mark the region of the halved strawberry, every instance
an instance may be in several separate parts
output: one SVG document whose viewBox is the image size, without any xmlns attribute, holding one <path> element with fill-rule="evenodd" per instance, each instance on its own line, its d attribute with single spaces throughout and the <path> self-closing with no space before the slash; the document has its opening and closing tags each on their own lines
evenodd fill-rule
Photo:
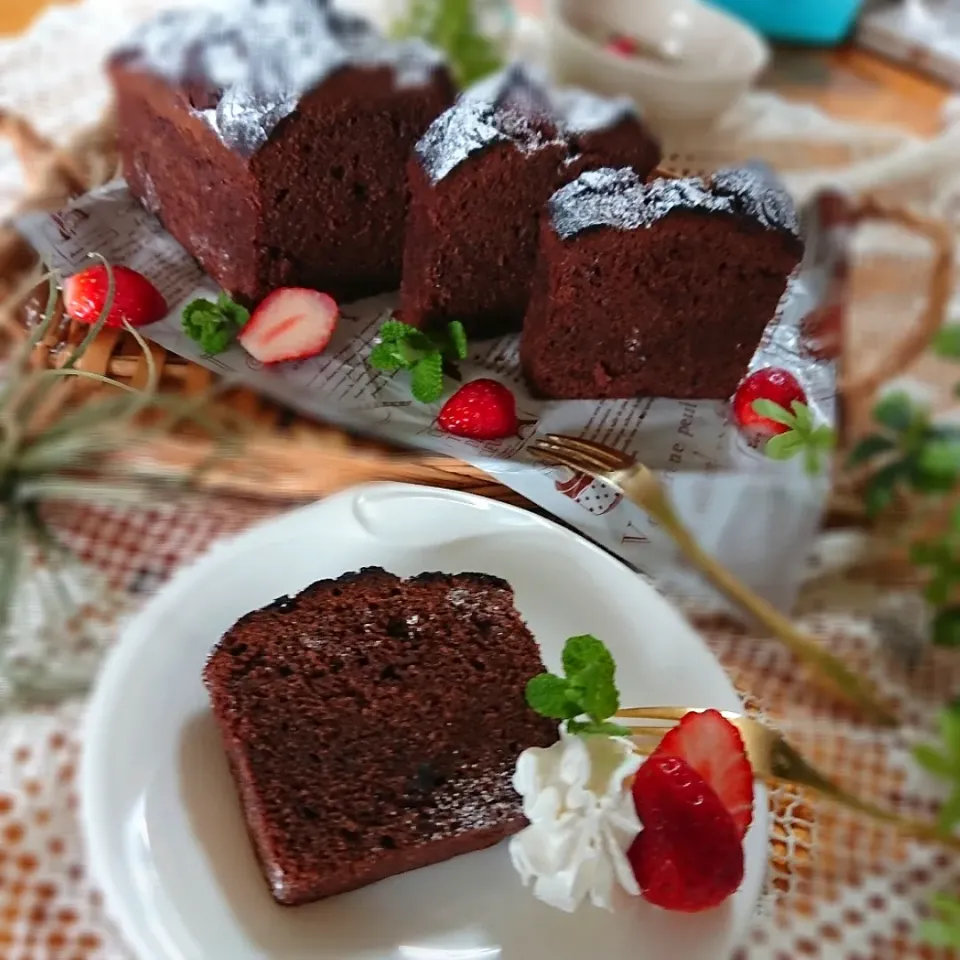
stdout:
<svg viewBox="0 0 960 960">
<path fill-rule="evenodd" d="M 138 327 L 156 322 L 164 318 L 168 312 L 168 306 L 163 296 L 149 280 L 137 271 L 121 265 L 111 266 L 114 282 L 114 295 L 111 308 L 105 323 L 107 327 L 120 328 L 126 323 Z M 97 322 L 105 306 L 109 288 L 109 278 L 106 266 L 99 264 L 85 269 L 66 279 L 63 285 L 63 298 L 64 308 L 69 316 L 77 322 L 92 325 Z"/>
<path fill-rule="evenodd" d="M 256 309 L 238 338 L 241 345 L 256 359 L 265 364 L 271 364 L 315 356 L 324 350 L 332 338 L 339 316 L 339 306 L 328 294 L 305 288 L 280 288 L 266 297 Z"/>
<path fill-rule="evenodd" d="M 643 827 L 627 854 L 644 899 L 665 909 L 693 913 L 716 907 L 736 891 L 743 879 L 744 857 L 741 839 L 736 824 L 712 789 L 691 766 L 678 757 L 656 755 L 649 758 L 636 773 L 632 788 L 634 802 Z"/>
<path fill-rule="evenodd" d="M 652 755 L 681 757 L 711 786 L 735 822 L 741 838 L 752 823 L 754 783 L 753 774 L 740 732 L 716 710 L 687 713 L 678 725 L 667 733 Z"/>
</svg>

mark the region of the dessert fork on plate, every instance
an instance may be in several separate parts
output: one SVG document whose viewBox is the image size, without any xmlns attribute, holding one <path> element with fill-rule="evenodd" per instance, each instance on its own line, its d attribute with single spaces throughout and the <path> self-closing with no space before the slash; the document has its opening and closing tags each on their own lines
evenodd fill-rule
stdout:
<svg viewBox="0 0 960 960">
<path fill-rule="evenodd" d="M 720 712 L 740 733 L 755 777 L 808 788 L 847 808 L 893 826 L 906 836 L 938 843 L 960 851 L 960 837 L 944 834 L 932 823 L 903 817 L 863 800 L 839 786 L 815 768 L 775 729 L 758 720 L 733 712 Z M 668 731 L 688 713 L 699 711 L 686 707 L 623 708 L 615 716 L 620 721 L 642 720 L 661 721 L 665 723 L 640 726 L 627 723 L 641 753 L 649 753 Z"/>
<path fill-rule="evenodd" d="M 749 613 L 790 649 L 797 658 L 812 667 L 817 678 L 832 691 L 862 710 L 875 721 L 886 726 L 896 725 L 896 719 L 882 702 L 872 683 L 866 678 L 857 676 L 841 661 L 830 653 L 814 638 L 806 634 L 701 548 L 695 538 L 678 517 L 660 480 L 655 474 L 632 456 L 598 443 L 568 436 L 551 434 L 533 440 L 527 449 L 538 459 L 590 475 L 619 489 L 627 499 L 640 507 L 665 529 L 684 555 L 706 578 L 730 600 Z"/>
</svg>

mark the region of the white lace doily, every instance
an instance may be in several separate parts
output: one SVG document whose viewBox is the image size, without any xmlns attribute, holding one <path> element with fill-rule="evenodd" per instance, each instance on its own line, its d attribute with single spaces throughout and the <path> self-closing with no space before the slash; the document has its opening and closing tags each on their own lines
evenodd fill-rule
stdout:
<svg viewBox="0 0 960 960">
<path fill-rule="evenodd" d="M 960 863 L 936 847 L 905 842 L 895 835 L 786 789 L 773 794 L 775 820 L 768 897 L 738 958 L 830 958 L 834 960 L 938 960 L 948 955 L 920 945 L 915 931 L 930 892 L 960 883 Z M 960 682 L 956 655 L 930 657 L 911 678 L 897 674 L 884 660 L 876 594 L 846 585 L 843 590 L 808 594 L 806 624 L 861 667 L 877 675 L 900 702 L 906 726 L 892 735 L 864 729 L 798 678 L 797 666 L 776 642 L 721 623 L 701 623 L 704 634 L 749 702 L 773 716 L 803 750 L 853 789 L 906 814 L 929 817 L 940 797 L 936 786 L 919 773 L 909 759 L 909 745 L 923 736 L 935 709 Z M 5 960 L 125 960 L 129 955 L 104 913 L 94 886 L 86 875 L 76 819 L 75 776 L 81 703 L 0 721 L 0 959 Z M 960 225 L 960 110 L 949 108 L 941 134 L 928 143 L 897 131 L 838 122 L 812 107 L 787 103 L 771 93 L 756 93 L 718 127 L 694 137 L 667 136 L 668 150 L 679 154 L 731 156 L 758 154 L 786 166 L 787 181 L 801 199 L 825 184 L 884 194 Z M 0 40 L 0 105 L 29 117 L 41 131 L 61 140 L 91 122 L 107 104 L 108 92 L 99 68 L 102 57 L 145 16 L 170 4 L 169 0 L 84 0 L 73 6 L 50 9 L 24 37 Z M 65 517 L 61 527 L 90 561 L 113 577 L 134 597 L 221 536 L 270 508 L 220 504 L 171 516 L 118 512 Z M 0 144 L 0 213 L 9 210 L 23 189 L 16 160 L 5 144 Z M 861 241 L 872 253 L 903 252 L 904 239 L 879 230 Z M 848 162 L 825 169 L 803 161 L 825 153 L 808 149 L 812 143 L 840 147 Z M 526 24 L 520 40 L 534 48 L 538 41 L 535 27 Z M 353 0 L 368 10 L 380 0 Z"/>
</svg>

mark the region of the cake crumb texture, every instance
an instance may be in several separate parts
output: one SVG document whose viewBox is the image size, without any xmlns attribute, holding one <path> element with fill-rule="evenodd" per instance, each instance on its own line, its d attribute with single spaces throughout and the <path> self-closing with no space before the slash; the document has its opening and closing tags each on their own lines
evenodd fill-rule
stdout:
<svg viewBox="0 0 960 960">
<path fill-rule="evenodd" d="M 543 669 L 537 645 L 515 609 L 510 584 L 488 575 L 428 573 L 405 581 L 376 567 L 315 583 L 294 598 L 284 598 L 241 619 L 219 642 L 205 666 L 204 678 L 238 789 L 249 832 L 276 901 L 291 905 L 316 900 L 497 843 L 524 826 L 521 803 L 510 782 L 517 758 L 528 746 L 547 746 L 557 740 L 557 724 L 538 716 L 525 705 L 525 683 Z"/>
<path fill-rule="evenodd" d="M 758 166 L 720 171 L 709 183 L 699 179 L 659 179 L 646 183 L 629 168 L 588 171 L 553 195 L 542 229 L 538 263 L 520 347 L 521 363 L 529 387 L 536 396 L 555 399 L 610 399 L 644 396 L 684 400 L 729 398 L 744 375 L 768 324 L 772 321 L 803 251 L 794 203 L 770 171 Z"/>
</svg>

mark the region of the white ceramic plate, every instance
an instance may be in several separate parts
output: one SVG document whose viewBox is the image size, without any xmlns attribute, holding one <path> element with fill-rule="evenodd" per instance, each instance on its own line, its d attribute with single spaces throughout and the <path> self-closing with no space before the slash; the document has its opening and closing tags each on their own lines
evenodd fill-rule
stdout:
<svg viewBox="0 0 960 960">
<path fill-rule="evenodd" d="M 254 859 L 201 680 L 201 668 L 212 645 L 243 614 L 312 582 L 373 564 L 406 576 L 430 570 L 486 572 L 511 581 L 519 608 L 542 646 L 546 666 L 558 669 L 562 643 L 570 634 L 593 633 L 605 641 L 614 654 L 624 704 L 686 704 L 736 710 L 741 705 L 725 674 L 691 627 L 659 595 L 613 558 L 563 528 L 517 508 L 451 491 L 395 484 L 370 484 L 268 522 L 216 548 L 174 578 L 129 626 L 103 672 L 88 713 L 82 773 L 83 819 L 92 869 L 104 891 L 109 909 L 142 960 L 576 960 L 593 955 L 615 960 L 719 960 L 743 933 L 760 893 L 767 853 L 766 796 L 760 793 L 746 847 L 747 875 L 740 891 L 716 911 L 694 917 L 666 913 L 630 897 L 613 915 L 587 905 L 572 917 L 545 907 L 520 885 L 503 844 L 310 906 L 284 909 L 273 902 Z"/>
</svg>

